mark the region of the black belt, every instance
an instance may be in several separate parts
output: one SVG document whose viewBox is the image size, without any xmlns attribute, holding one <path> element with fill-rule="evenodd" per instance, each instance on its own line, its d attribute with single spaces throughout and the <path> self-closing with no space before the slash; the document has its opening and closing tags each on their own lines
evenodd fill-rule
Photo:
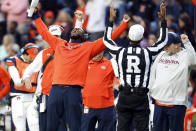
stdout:
<svg viewBox="0 0 196 131">
<path fill-rule="evenodd" d="M 136 94 L 147 94 L 149 90 L 148 88 L 144 87 L 136 87 L 124 86 L 120 85 L 119 87 L 119 91 L 122 92 L 126 93 L 127 94 L 135 93 Z"/>
<path fill-rule="evenodd" d="M 84 87 L 77 85 L 69 85 L 57 84 L 52 85 L 54 86 L 63 87 L 67 88 L 65 87 L 71 87 L 69 86 L 76 88 L 81 88 L 82 89 Z"/>
</svg>

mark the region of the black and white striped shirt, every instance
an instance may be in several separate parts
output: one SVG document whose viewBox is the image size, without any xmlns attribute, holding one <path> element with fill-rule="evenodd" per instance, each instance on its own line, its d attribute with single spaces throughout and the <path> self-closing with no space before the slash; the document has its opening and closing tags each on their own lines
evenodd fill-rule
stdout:
<svg viewBox="0 0 196 131">
<path fill-rule="evenodd" d="M 153 46 L 145 48 L 141 48 L 140 45 L 132 44 L 127 48 L 124 48 L 116 46 L 115 42 L 111 39 L 112 27 L 113 26 L 107 26 L 106 30 L 104 37 L 104 41 L 103 39 L 105 45 L 109 50 L 109 51 L 113 57 L 116 61 L 118 68 L 118 72 L 120 83 L 120 84 L 124 86 L 137 87 L 147 87 L 149 82 L 150 68 L 153 61 L 156 57 L 162 50 L 166 44 L 168 39 L 168 31 L 166 23 L 166 21 L 162 21 L 162 23 L 160 31 L 160 36 L 158 40 Z"/>
</svg>

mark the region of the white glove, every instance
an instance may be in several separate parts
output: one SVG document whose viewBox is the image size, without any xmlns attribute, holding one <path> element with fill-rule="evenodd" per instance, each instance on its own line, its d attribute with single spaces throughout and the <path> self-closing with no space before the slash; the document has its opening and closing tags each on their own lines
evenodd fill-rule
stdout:
<svg viewBox="0 0 196 131">
<path fill-rule="evenodd" d="M 32 0 L 30 7 L 27 11 L 28 13 L 28 17 L 32 17 L 33 14 L 36 7 L 37 7 L 39 0 Z"/>
</svg>

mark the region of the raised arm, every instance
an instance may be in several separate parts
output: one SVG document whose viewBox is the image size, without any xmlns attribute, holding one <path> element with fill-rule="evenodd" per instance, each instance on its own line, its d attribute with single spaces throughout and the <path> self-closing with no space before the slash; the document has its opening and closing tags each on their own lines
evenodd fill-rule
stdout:
<svg viewBox="0 0 196 131">
<path fill-rule="evenodd" d="M 189 40 L 187 35 L 183 34 L 181 35 L 181 39 L 184 45 L 188 55 L 189 66 L 192 68 L 196 67 L 196 53 L 190 41 Z"/>
<path fill-rule="evenodd" d="M 123 19 L 123 22 L 118 26 L 120 27 L 116 28 L 111 34 L 113 35 L 110 35 L 110 36 L 112 40 L 115 40 L 127 29 L 128 25 L 129 20 L 130 22 L 130 17 L 127 15 L 125 15 Z M 90 42 L 90 44 L 93 44 L 91 55 L 91 58 L 95 56 L 102 51 L 104 51 L 106 48 L 105 44 L 104 46 L 104 42 L 103 38 L 102 38 L 98 39 L 98 40 L 94 42 Z M 115 18 L 115 16 L 112 16 L 111 12 L 110 15 L 111 18 L 110 19 L 110 24 L 113 23 L 113 22 Z M 114 11 L 113 7 L 112 6 L 110 10 L 113 10 Z"/>
<path fill-rule="evenodd" d="M 153 46 L 149 47 L 147 47 L 147 50 L 150 51 L 152 56 L 154 56 L 153 58 L 155 59 L 155 55 L 156 57 L 158 53 L 160 53 L 165 46 L 168 40 L 168 34 L 167 23 L 165 17 L 166 19 L 166 6 L 163 2 L 160 6 L 160 12 L 158 12 L 159 20 L 160 18 L 161 22 L 160 35 L 158 40 Z"/>
<path fill-rule="evenodd" d="M 108 48 L 110 53 L 114 56 L 116 55 L 120 48 L 121 50 L 121 47 L 116 46 L 116 43 L 112 40 L 111 36 L 112 32 L 112 29 L 113 23 L 110 23 L 108 27 L 107 27 L 105 32 L 103 42 L 104 40 L 104 45 Z"/>
<path fill-rule="evenodd" d="M 188 36 L 184 34 L 182 34 L 181 37 L 181 39 L 185 47 L 185 49 L 189 52 L 187 53 L 194 54 L 195 52 L 195 51 L 189 39 L 188 40 Z"/>
<path fill-rule="evenodd" d="M 34 22 L 39 33 L 46 42 L 55 50 L 57 45 L 60 43 L 64 43 L 63 42 L 66 44 L 67 42 L 68 41 L 64 40 L 52 35 L 49 31 L 47 27 L 43 22 L 39 15 L 40 14 L 34 14 L 33 16 Z"/>
<path fill-rule="evenodd" d="M 45 24 L 43 22 L 41 18 L 38 13 L 38 9 L 36 8 L 34 11 L 34 13 L 32 17 L 32 19 L 33 19 L 37 29 L 39 33 L 46 42 L 55 50 L 57 45 L 60 43 L 68 44 L 67 43 L 67 41 L 52 35 Z"/>
</svg>

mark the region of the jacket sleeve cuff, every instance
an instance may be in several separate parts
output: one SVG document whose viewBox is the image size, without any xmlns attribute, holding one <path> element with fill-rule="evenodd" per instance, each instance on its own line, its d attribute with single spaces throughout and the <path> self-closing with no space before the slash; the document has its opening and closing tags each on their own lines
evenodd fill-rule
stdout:
<svg viewBox="0 0 196 131">
<path fill-rule="evenodd" d="M 161 27 L 166 28 L 167 26 L 167 21 L 166 20 L 162 20 L 161 23 Z"/>
<path fill-rule="evenodd" d="M 41 17 L 40 16 L 37 12 L 36 14 L 33 14 L 32 19 L 35 20 Z"/>
<path fill-rule="evenodd" d="M 108 25 L 109 27 L 113 27 L 113 21 L 109 21 Z"/>
</svg>

